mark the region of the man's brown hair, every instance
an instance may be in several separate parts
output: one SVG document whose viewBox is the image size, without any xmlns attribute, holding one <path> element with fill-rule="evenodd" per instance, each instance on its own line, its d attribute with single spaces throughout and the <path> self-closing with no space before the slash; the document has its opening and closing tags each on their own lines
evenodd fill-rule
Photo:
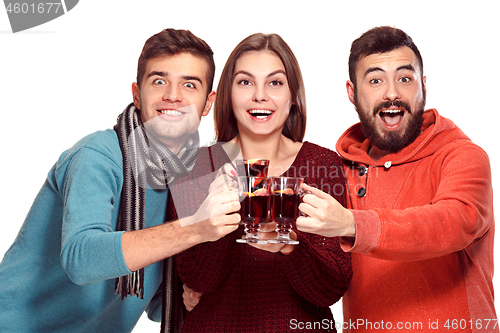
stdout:
<svg viewBox="0 0 500 333">
<path fill-rule="evenodd" d="M 140 86 L 145 73 L 148 60 L 164 56 L 171 56 L 186 52 L 204 59 L 208 63 L 207 82 L 208 87 L 207 96 L 212 91 L 213 81 L 215 73 L 215 65 L 213 57 L 213 52 L 209 45 L 203 40 L 196 36 L 188 30 L 179 30 L 168 28 L 154 35 L 147 40 L 143 48 L 138 61 L 138 65 L 136 83 Z"/>
<path fill-rule="evenodd" d="M 404 46 L 408 46 L 415 54 L 419 63 L 421 77 L 423 77 L 423 63 L 421 55 L 417 47 L 410 36 L 403 31 L 399 29 L 387 26 L 381 26 L 369 30 L 352 42 L 349 60 L 349 74 L 350 80 L 356 87 L 356 73 L 355 73 L 357 64 L 360 59 L 373 54 L 389 52 Z"/>
</svg>

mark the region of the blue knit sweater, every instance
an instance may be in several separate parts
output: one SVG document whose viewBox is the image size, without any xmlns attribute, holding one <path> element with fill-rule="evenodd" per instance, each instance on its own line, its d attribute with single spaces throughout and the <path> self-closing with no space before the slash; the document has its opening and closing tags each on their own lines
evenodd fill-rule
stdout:
<svg viewBox="0 0 500 333">
<path fill-rule="evenodd" d="M 130 332 L 146 309 L 151 320 L 161 321 L 161 262 L 145 267 L 144 298 L 128 297 L 123 300 L 114 293 L 115 278 L 130 273 L 124 261 L 121 243 L 122 232 L 115 232 L 123 182 L 122 157 L 116 132 L 110 129 L 89 135 L 64 152 L 50 171 L 46 180 L 35 200 L 15 241 L 0 263 L 0 332 Z M 167 191 L 147 189 L 145 226 L 149 227 L 163 223 L 165 217 Z"/>
</svg>

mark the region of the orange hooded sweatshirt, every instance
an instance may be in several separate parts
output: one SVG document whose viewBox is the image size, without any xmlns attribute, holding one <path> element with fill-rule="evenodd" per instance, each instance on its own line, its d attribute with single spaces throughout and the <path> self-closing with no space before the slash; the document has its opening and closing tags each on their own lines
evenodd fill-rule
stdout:
<svg viewBox="0 0 500 333">
<path fill-rule="evenodd" d="M 421 135 L 410 145 L 375 162 L 367 155 L 371 144 L 364 136 L 359 124 L 352 126 L 338 140 L 336 149 L 344 160 L 348 185 L 349 205 L 355 217 L 356 238 L 343 237 L 340 242 L 343 249 L 352 253 L 353 279 L 343 299 L 344 315 L 343 330 L 350 332 L 499 332 L 494 305 L 492 278 L 493 268 L 494 221 L 492 185 L 489 159 L 486 153 L 476 145 L 451 121 L 439 115 L 435 109 L 424 111 L 424 122 Z"/>
</svg>

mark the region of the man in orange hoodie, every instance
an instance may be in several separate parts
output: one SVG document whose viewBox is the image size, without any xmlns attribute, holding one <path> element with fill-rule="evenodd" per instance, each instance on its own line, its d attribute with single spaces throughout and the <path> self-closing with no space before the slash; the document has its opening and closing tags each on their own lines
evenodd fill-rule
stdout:
<svg viewBox="0 0 500 333">
<path fill-rule="evenodd" d="M 350 79 L 346 85 L 349 98 L 359 115 L 360 123 L 349 128 L 338 140 L 336 148 L 345 163 L 344 171 L 348 182 L 349 209 L 344 208 L 324 192 L 306 185 L 305 190 L 311 191 L 299 208 L 308 217 L 298 217 L 297 229 L 329 237 L 340 236 L 342 249 L 352 253 L 353 279 L 343 301 L 344 322 L 336 324 L 346 332 L 499 332 L 492 293 L 494 225 L 491 171 L 487 154 L 470 140 L 452 121 L 443 117 L 434 109 L 425 110 L 426 84 L 421 55 L 410 37 L 401 30 L 389 27 L 380 27 L 370 30 L 353 42 L 349 62 Z"/>
</svg>

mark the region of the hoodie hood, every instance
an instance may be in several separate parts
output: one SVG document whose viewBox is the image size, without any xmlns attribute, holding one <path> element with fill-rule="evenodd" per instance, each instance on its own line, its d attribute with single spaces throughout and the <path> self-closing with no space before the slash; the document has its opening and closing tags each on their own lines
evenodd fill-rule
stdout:
<svg viewBox="0 0 500 333">
<path fill-rule="evenodd" d="M 432 155 L 446 143 L 457 140 L 470 140 L 452 121 L 439 115 L 436 109 L 429 109 L 424 112 L 423 117 L 422 133 L 417 138 L 414 142 L 397 152 L 388 154 L 375 162 L 368 154 L 371 144 L 369 140 L 364 136 L 360 123 L 353 125 L 343 133 L 337 142 L 336 149 L 339 154 L 342 158 L 359 164 L 372 165 L 383 165 L 389 162 L 393 165 L 410 162 Z"/>
</svg>

